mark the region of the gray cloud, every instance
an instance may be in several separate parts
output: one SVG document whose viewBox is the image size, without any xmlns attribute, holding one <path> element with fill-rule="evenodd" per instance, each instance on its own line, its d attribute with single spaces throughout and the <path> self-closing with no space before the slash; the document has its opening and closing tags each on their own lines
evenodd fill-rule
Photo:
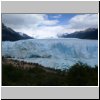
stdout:
<svg viewBox="0 0 100 100">
<path fill-rule="evenodd" d="M 54 25 L 59 22 L 56 20 L 50 20 L 52 21 L 48 20 L 48 18 L 46 14 L 3 14 L 2 17 L 2 22 L 6 25 L 13 28 L 14 29 L 29 28 L 33 28 L 38 26 L 39 25 Z"/>
</svg>

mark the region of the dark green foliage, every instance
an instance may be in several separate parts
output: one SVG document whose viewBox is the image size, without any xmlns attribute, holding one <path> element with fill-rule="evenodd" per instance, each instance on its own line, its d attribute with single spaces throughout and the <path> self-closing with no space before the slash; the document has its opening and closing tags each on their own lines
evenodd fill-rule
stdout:
<svg viewBox="0 0 100 100">
<path fill-rule="evenodd" d="M 98 85 L 98 67 L 92 68 L 85 64 L 79 63 L 77 63 L 74 65 L 68 70 L 67 75 L 67 84 L 73 86 L 73 85 L 76 86 L 94 86 Z"/>
<path fill-rule="evenodd" d="M 27 86 L 36 85 L 40 86 L 38 85 L 42 86 L 41 85 L 45 86 L 46 85 L 50 86 L 55 85 L 55 86 L 58 85 L 62 85 L 62 81 L 59 79 L 62 79 L 61 75 L 56 74 L 56 73 L 51 72 L 47 72 L 42 68 L 38 66 L 40 65 L 36 64 L 34 65 L 37 67 L 33 68 L 25 68 L 27 69 L 13 67 L 13 66 L 9 64 L 10 65 L 5 65 L 5 63 L 2 67 L 2 85 L 5 86 Z"/>
<path fill-rule="evenodd" d="M 20 68 L 15 67 L 10 64 L 3 64 L 2 67 L 2 85 L 5 86 L 97 86 L 98 84 L 98 68 L 96 65 L 95 68 L 92 68 L 85 64 L 79 63 L 78 63 L 74 65 L 67 70 L 66 69 L 62 71 L 63 70 L 58 69 L 44 68 L 41 66 L 37 64 L 36 63 L 34 68 L 25 68 L 27 69 Z"/>
</svg>

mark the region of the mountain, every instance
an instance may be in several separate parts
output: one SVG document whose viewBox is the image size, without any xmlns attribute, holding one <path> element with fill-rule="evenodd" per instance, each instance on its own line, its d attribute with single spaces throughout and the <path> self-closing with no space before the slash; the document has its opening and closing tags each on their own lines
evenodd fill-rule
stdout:
<svg viewBox="0 0 100 100">
<path fill-rule="evenodd" d="M 77 39 L 72 38 L 74 39 L 69 38 L 71 39 L 35 39 L 21 40 L 13 42 L 9 41 L 6 41 L 2 42 L 2 56 L 7 57 L 12 57 L 14 59 L 21 60 L 23 61 L 37 63 L 42 65 L 46 67 L 59 68 L 64 69 L 62 68 L 66 68 L 78 62 L 79 61 L 84 62 L 82 63 L 87 63 L 89 65 L 94 66 L 98 64 L 98 40 L 93 40 Z"/>
<path fill-rule="evenodd" d="M 12 29 L 8 27 L 6 27 L 2 22 L 2 41 L 15 41 L 25 39 L 31 39 L 33 38 L 23 33 L 21 33 L 17 32 Z"/>
<path fill-rule="evenodd" d="M 58 37 L 69 38 L 74 38 L 87 39 L 98 39 L 98 29 L 94 28 L 89 28 L 83 31 L 77 31 L 73 33 L 70 34 L 66 33 Z"/>
</svg>

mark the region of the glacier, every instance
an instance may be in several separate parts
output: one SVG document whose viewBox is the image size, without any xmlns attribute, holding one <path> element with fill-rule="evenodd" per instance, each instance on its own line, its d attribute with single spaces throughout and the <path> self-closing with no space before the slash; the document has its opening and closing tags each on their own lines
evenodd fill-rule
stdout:
<svg viewBox="0 0 100 100">
<path fill-rule="evenodd" d="M 62 39 L 33 39 L 21 40 L 13 42 L 9 41 L 2 41 L 2 56 L 7 57 L 13 57 L 11 58 L 16 59 L 22 61 L 30 62 L 34 63 L 38 63 L 46 67 L 49 67 L 59 69 L 59 68 L 62 69 L 67 68 L 71 66 L 79 61 L 87 64 L 91 66 L 99 65 L 98 64 L 98 40 L 90 40 L 70 38 L 71 39 L 64 39 L 60 38 Z"/>
</svg>

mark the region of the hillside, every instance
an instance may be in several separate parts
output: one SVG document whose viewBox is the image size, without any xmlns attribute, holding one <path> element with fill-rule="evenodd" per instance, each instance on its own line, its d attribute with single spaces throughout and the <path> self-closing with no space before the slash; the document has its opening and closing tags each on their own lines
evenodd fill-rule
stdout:
<svg viewBox="0 0 100 100">
<path fill-rule="evenodd" d="M 25 39 L 31 39 L 33 38 L 23 33 L 21 33 L 17 32 L 10 28 L 5 26 L 6 25 L 2 24 L 2 41 L 15 41 Z"/>
<path fill-rule="evenodd" d="M 15 60 L 14 60 L 3 58 L 2 61 L 2 85 L 5 86 L 97 86 L 98 84 L 98 67 L 96 66 L 93 68 L 85 64 L 79 63 L 77 63 L 70 68 L 66 70 L 51 69 L 46 67 L 44 67 L 38 64 L 34 63 L 30 63 L 22 62 Z M 17 64 L 14 64 L 15 63 Z M 25 67 L 26 66 L 28 67 Z"/>
<path fill-rule="evenodd" d="M 60 37 L 65 38 L 73 38 L 86 39 L 93 39 L 97 40 L 98 38 L 98 29 L 92 28 L 88 28 L 90 29 L 87 29 L 83 31 L 77 31 L 73 33 L 67 34 L 69 33 L 67 33 L 64 34 L 58 37 L 62 38 Z"/>
</svg>

